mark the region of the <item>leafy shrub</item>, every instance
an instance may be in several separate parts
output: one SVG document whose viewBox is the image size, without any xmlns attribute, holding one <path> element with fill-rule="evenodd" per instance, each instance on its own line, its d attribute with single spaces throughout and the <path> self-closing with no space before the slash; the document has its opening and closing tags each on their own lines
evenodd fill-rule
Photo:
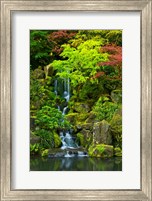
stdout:
<svg viewBox="0 0 152 201">
<path fill-rule="evenodd" d="M 38 143 L 34 143 L 36 144 L 30 144 L 30 153 L 33 154 L 38 154 L 40 150 L 40 144 Z"/>
<path fill-rule="evenodd" d="M 106 119 L 104 120 L 110 121 L 112 118 L 115 112 L 119 107 L 119 105 L 115 103 L 111 102 L 110 101 L 108 97 L 100 97 L 96 103 L 93 109 L 93 111 L 96 115 L 97 119 L 101 121 L 101 120 Z"/>
<path fill-rule="evenodd" d="M 42 151 L 41 154 L 42 157 L 48 156 L 48 151 L 50 150 L 46 149 Z"/>
<path fill-rule="evenodd" d="M 66 120 L 65 119 L 63 115 L 62 116 L 62 112 L 57 109 L 53 107 L 47 106 L 43 106 L 41 110 L 37 111 L 36 115 L 36 119 L 35 121 L 38 126 L 42 129 L 49 130 L 47 131 L 59 128 L 66 128 L 70 127 L 70 123 Z"/>
<path fill-rule="evenodd" d="M 54 146 L 54 135 L 53 131 L 49 131 L 44 129 L 38 129 L 40 130 L 36 130 L 35 133 L 35 134 L 41 138 L 41 143 L 40 143 L 43 148 L 53 148 Z"/>
</svg>

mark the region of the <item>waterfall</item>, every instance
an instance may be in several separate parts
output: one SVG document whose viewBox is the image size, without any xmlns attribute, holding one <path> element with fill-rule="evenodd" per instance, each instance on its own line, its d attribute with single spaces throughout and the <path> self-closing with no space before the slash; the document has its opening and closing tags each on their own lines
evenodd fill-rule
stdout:
<svg viewBox="0 0 152 201">
<path fill-rule="evenodd" d="M 64 78 L 64 91 L 63 96 L 66 100 L 68 102 L 70 98 L 70 83 L 69 78 Z"/>
<path fill-rule="evenodd" d="M 58 84 L 58 80 L 56 78 L 54 85 L 54 92 L 56 95 L 57 97 L 58 93 L 57 90 Z"/>
<path fill-rule="evenodd" d="M 71 131 L 70 130 L 64 131 L 66 130 L 61 130 L 59 134 L 60 134 L 60 138 L 62 143 L 61 149 L 66 151 L 66 154 L 63 156 L 67 158 L 72 157 L 73 157 L 76 155 L 68 151 L 71 150 L 75 150 L 79 148 L 79 147 L 75 141 L 75 138 L 71 135 Z M 64 98 L 65 98 L 66 104 L 67 103 L 69 102 L 70 98 L 70 82 L 69 78 L 64 78 L 62 86 L 63 90 L 63 94 L 60 95 Z M 58 111 L 59 109 L 62 113 L 62 115 L 66 115 L 68 111 L 68 107 L 67 104 L 63 107 L 58 105 Z M 54 83 L 54 92 L 56 95 L 60 94 L 60 91 L 58 91 L 59 87 L 58 86 L 58 80 L 56 79 Z M 80 151 L 75 152 L 77 153 L 76 156 L 80 156 L 82 157 L 87 156 L 86 152 Z"/>
</svg>

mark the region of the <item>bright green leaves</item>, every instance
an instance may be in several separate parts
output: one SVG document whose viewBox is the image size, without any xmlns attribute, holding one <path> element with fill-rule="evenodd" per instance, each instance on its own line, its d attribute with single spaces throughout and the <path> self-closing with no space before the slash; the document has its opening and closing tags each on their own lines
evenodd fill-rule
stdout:
<svg viewBox="0 0 152 201">
<path fill-rule="evenodd" d="M 106 53 L 101 53 L 99 50 L 101 46 L 102 44 L 103 46 L 103 41 L 102 39 L 98 39 L 94 40 L 95 39 L 90 39 L 83 42 L 75 48 L 71 46 L 69 44 L 61 46 L 63 47 L 63 51 L 60 56 L 61 56 L 65 59 L 63 60 L 57 60 L 53 61 L 52 66 L 59 72 L 56 74 L 62 78 L 69 77 L 71 81 L 71 84 L 75 87 L 80 84 L 84 84 L 87 80 L 92 78 L 97 72 L 100 68 L 98 64 L 100 62 L 104 62 L 108 60 L 108 54 Z"/>
<path fill-rule="evenodd" d="M 36 124 L 42 129 L 51 130 L 59 128 L 67 128 L 65 127 L 69 126 L 68 122 L 67 122 L 62 114 L 62 112 L 57 109 L 53 107 L 48 106 L 44 106 L 43 108 L 36 113 Z"/>
</svg>

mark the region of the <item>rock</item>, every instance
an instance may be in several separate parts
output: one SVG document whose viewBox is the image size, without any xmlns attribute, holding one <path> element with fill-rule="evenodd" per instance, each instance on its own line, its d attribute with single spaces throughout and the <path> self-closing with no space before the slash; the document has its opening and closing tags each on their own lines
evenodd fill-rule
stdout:
<svg viewBox="0 0 152 201">
<path fill-rule="evenodd" d="M 111 93 L 111 98 L 113 102 L 118 103 L 122 103 L 122 90 L 113 90 Z"/>
<path fill-rule="evenodd" d="M 66 115 L 66 119 L 72 124 L 75 124 L 78 114 L 79 113 L 70 113 Z"/>
<path fill-rule="evenodd" d="M 86 123 L 82 124 L 80 123 L 76 125 L 76 127 L 78 130 L 83 129 L 92 131 L 93 129 L 93 124 L 91 123 Z"/>
<path fill-rule="evenodd" d="M 31 132 L 30 133 L 30 144 L 33 144 L 31 145 L 38 143 L 40 143 L 40 137 L 35 135 Z"/>
<path fill-rule="evenodd" d="M 118 157 L 121 157 L 122 156 L 122 152 L 121 148 L 118 147 L 114 149 L 114 155 Z"/>
<path fill-rule="evenodd" d="M 111 125 L 111 134 L 113 138 L 113 143 L 115 147 L 120 147 L 121 149 L 122 145 L 122 116 L 118 114 L 115 114 L 112 119 L 110 123 Z"/>
<path fill-rule="evenodd" d="M 84 103 L 76 102 L 73 107 L 74 111 L 78 112 L 79 113 L 88 113 L 90 110 L 90 106 L 89 108 L 88 104 Z"/>
<path fill-rule="evenodd" d="M 91 131 L 90 130 L 86 130 L 84 129 L 82 130 L 80 131 L 82 132 L 77 133 L 76 138 L 77 143 L 81 146 L 86 148 L 87 150 L 88 148 L 92 142 L 93 136 Z"/>
<path fill-rule="evenodd" d="M 86 123 L 92 123 L 96 121 L 95 118 L 96 120 L 96 115 L 92 112 L 90 112 L 88 118 L 86 119 Z"/>
<path fill-rule="evenodd" d="M 88 118 L 89 114 L 87 113 L 78 113 L 79 115 L 77 117 L 77 121 L 79 122 L 83 122 Z"/>
<path fill-rule="evenodd" d="M 56 148 L 60 147 L 62 143 L 61 139 L 57 133 L 54 133 L 54 144 L 55 148 Z"/>
<path fill-rule="evenodd" d="M 45 75 L 47 79 L 47 76 L 52 76 L 54 72 L 54 70 L 51 64 L 50 64 L 44 67 L 44 69 Z"/>
<path fill-rule="evenodd" d="M 97 144 L 99 145 L 91 145 L 89 148 L 89 156 L 94 157 L 108 158 L 113 157 L 114 153 L 114 151 L 113 146 L 109 145 L 101 144 Z"/>
<path fill-rule="evenodd" d="M 108 145 L 112 144 L 112 138 L 110 125 L 107 121 L 103 120 L 103 121 L 95 123 L 94 122 L 93 129 L 93 140 L 94 144 L 108 144 Z"/>
<path fill-rule="evenodd" d="M 34 70 L 33 73 L 34 77 L 37 79 L 44 79 L 45 77 L 45 73 L 42 69 L 38 68 Z"/>
</svg>

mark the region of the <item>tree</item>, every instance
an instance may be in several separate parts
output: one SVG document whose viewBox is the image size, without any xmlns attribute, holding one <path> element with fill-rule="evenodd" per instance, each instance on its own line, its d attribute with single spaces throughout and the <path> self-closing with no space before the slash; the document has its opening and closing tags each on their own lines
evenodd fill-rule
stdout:
<svg viewBox="0 0 152 201">
<path fill-rule="evenodd" d="M 43 67 L 52 61 L 51 60 L 50 54 L 52 46 L 51 46 L 50 42 L 49 42 L 47 37 L 51 31 L 37 30 L 31 30 L 30 33 L 30 65 L 33 70 L 39 67 L 39 66 Z"/>
<path fill-rule="evenodd" d="M 56 74 L 62 78 L 67 78 L 68 76 L 71 80 L 71 84 L 74 88 L 78 85 L 84 84 L 88 79 L 95 75 L 100 68 L 101 67 L 97 64 L 100 62 L 104 62 L 108 60 L 108 54 L 106 53 L 102 53 L 99 51 L 101 46 L 104 42 L 103 41 L 105 40 L 101 39 L 90 39 L 80 43 L 77 47 L 73 47 L 70 44 L 62 45 L 63 51 L 60 55 L 65 60 L 55 60 L 53 61 L 52 66 L 59 72 Z"/>
</svg>

